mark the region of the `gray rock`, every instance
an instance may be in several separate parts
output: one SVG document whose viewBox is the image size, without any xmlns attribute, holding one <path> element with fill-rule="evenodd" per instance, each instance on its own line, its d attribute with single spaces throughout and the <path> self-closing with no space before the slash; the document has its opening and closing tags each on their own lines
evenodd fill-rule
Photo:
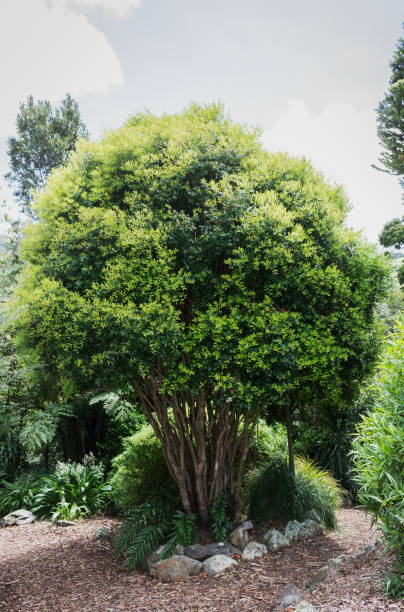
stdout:
<svg viewBox="0 0 404 612">
<path fill-rule="evenodd" d="M 266 545 L 255 541 L 250 541 L 244 549 L 240 558 L 244 561 L 253 561 L 254 559 L 258 559 L 262 557 L 268 553 L 268 549 Z"/>
<path fill-rule="evenodd" d="M 24 509 L 19 509 L 8 514 L 2 518 L 1 523 L 1 527 L 14 526 L 12 525 L 20 526 L 30 524 L 36 520 L 36 518 L 34 514 Z"/>
<path fill-rule="evenodd" d="M 315 509 L 311 509 L 306 513 L 305 518 L 313 520 L 321 524 L 322 522 L 321 518 L 317 511 Z"/>
<path fill-rule="evenodd" d="M 290 543 L 302 539 L 302 523 L 295 520 L 288 522 L 284 530 L 284 536 Z"/>
<path fill-rule="evenodd" d="M 338 557 L 328 561 L 328 563 L 320 568 L 307 584 L 306 589 L 307 591 L 311 592 L 322 582 L 323 582 L 329 578 L 337 576 L 339 574 L 339 570 L 342 564 L 342 559 Z"/>
<path fill-rule="evenodd" d="M 145 557 L 140 565 L 142 569 L 147 570 L 152 574 L 154 574 L 154 569 L 155 565 L 161 560 L 160 556 L 164 548 L 163 544 L 156 549 L 156 550 Z"/>
<path fill-rule="evenodd" d="M 217 554 L 209 558 L 203 562 L 203 568 L 206 573 L 207 574 L 212 576 L 220 574 L 232 566 L 237 565 L 236 561 L 230 557 L 221 554 Z"/>
<path fill-rule="evenodd" d="M 240 525 L 246 530 L 250 530 L 254 528 L 252 521 L 248 520 L 246 521 L 245 521 Z"/>
<path fill-rule="evenodd" d="M 289 585 L 284 588 L 281 594 L 279 599 L 279 603 L 283 608 L 287 608 L 294 604 L 298 602 L 302 599 L 302 592 L 298 588 L 293 585 Z"/>
<path fill-rule="evenodd" d="M 229 542 L 225 541 L 226 542 L 213 543 L 206 545 L 206 549 L 208 554 L 207 557 L 213 556 L 219 554 L 230 556 L 236 554 L 241 554 L 241 550 Z"/>
<path fill-rule="evenodd" d="M 294 612 L 316 612 L 317 608 L 310 603 L 306 601 L 302 600 L 294 610 Z"/>
<path fill-rule="evenodd" d="M 184 547 L 183 554 L 193 559 L 197 560 L 202 561 L 212 555 L 209 552 L 208 547 L 200 544 L 195 544 L 190 546 Z M 215 554 L 217 553 L 212 553 Z"/>
<path fill-rule="evenodd" d="M 96 529 L 95 535 L 95 539 L 98 540 L 111 540 L 112 538 L 112 533 L 110 529 L 103 527 Z"/>
<path fill-rule="evenodd" d="M 55 523 L 56 526 L 63 527 L 75 526 L 77 523 L 72 521 L 64 520 L 57 520 Z"/>
<path fill-rule="evenodd" d="M 307 519 L 304 521 L 304 525 L 308 532 L 308 536 L 323 535 L 324 533 L 324 528 L 322 524 L 312 519 Z"/>
<path fill-rule="evenodd" d="M 234 545 L 234 546 L 242 551 L 249 542 L 250 540 L 247 529 L 240 525 L 234 529 L 231 533 L 229 537 L 230 543 Z"/>
<path fill-rule="evenodd" d="M 263 538 L 264 542 L 267 546 L 270 551 L 275 552 L 289 545 L 289 542 L 284 536 L 281 532 L 275 529 L 271 529 L 265 534 Z"/>
<path fill-rule="evenodd" d="M 371 552 L 377 549 L 374 545 L 368 545 L 364 547 L 358 552 L 352 555 L 352 559 L 355 561 L 360 560 L 366 557 Z"/>
<path fill-rule="evenodd" d="M 198 575 L 202 568 L 202 563 L 185 555 L 176 555 L 166 559 L 155 563 L 153 570 L 158 577 L 164 581 L 173 582 L 187 580 L 192 576 Z"/>
</svg>

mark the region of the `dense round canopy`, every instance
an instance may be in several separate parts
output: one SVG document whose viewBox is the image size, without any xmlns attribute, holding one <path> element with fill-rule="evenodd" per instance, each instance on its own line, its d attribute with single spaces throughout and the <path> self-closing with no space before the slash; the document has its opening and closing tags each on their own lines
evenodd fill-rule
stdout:
<svg viewBox="0 0 404 612">
<path fill-rule="evenodd" d="M 236 402 L 247 409 L 281 403 L 295 393 L 303 400 L 314 393 L 341 392 L 347 377 L 362 377 L 374 345 L 373 307 L 383 291 L 387 265 L 356 234 L 342 227 L 348 207 L 343 190 L 327 183 L 308 161 L 263 151 L 256 132 L 232 123 L 217 105 L 205 107 L 193 106 L 182 114 L 158 117 L 143 113 L 131 118 L 123 128 L 106 134 L 100 142 L 82 143 L 66 167 L 53 172 L 44 193 L 37 197 L 38 223 L 30 226 L 23 250 L 28 264 L 21 289 L 18 321 L 22 343 L 38 352 L 44 361 L 53 364 L 63 380 L 80 388 L 104 388 L 130 390 L 147 377 L 153 377 L 167 393 L 186 389 L 195 394 L 204 388 L 208 396 L 224 402 Z"/>
</svg>

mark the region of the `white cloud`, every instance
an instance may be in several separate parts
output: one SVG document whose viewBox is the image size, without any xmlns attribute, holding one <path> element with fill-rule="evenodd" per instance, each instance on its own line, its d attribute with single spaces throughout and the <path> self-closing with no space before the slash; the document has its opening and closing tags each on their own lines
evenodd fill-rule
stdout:
<svg viewBox="0 0 404 612">
<path fill-rule="evenodd" d="M 61 4 L 66 3 L 68 6 L 85 10 L 86 9 L 94 10 L 101 9 L 105 11 L 109 15 L 120 18 L 124 18 L 134 10 L 140 7 L 142 3 L 142 0 L 53 0 L 53 1 Z"/>
<path fill-rule="evenodd" d="M 356 229 L 363 229 L 368 238 L 375 242 L 384 223 L 395 216 L 401 216 L 401 191 L 397 178 L 375 170 L 371 165 L 377 163 L 380 150 L 376 130 L 376 115 L 374 110 L 357 111 L 352 105 L 332 102 L 319 115 L 312 115 L 308 107 L 303 100 L 287 100 L 288 108 L 286 114 L 271 128 L 264 132 L 264 142 L 269 150 L 282 150 L 294 155 L 305 156 L 332 181 L 344 185 L 352 206 L 347 222 Z"/>
<path fill-rule="evenodd" d="M 0 0 L 0 22 L 2 26 L 2 33 L 0 37 L 0 55 L 3 59 L 1 69 L 2 94 L 0 120 L 0 137 L 9 136 L 14 130 L 14 124 L 19 104 L 30 94 L 39 99 L 48 99 L 55 102 L 61 99 L 68 90 L 74 96 L 104 93 L 111 87 L 123 84 L 123 76 L 119 60 L 105 36 L 90 23 L 84 15 L 67 11 L 63 3 L 50 4 L 43 0 Z"/>
</svg>

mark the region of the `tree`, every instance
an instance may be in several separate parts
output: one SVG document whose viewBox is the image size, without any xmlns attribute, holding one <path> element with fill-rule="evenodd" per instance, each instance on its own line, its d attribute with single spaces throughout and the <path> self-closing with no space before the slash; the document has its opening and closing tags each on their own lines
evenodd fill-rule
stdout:
<svg viewBox="0 0 404 612">
<path fill-rule="evenodd" d="M 185 512 L 196 511 L 205 524 L 214 500 L 224 493 L 236 507 L 251 437 L 259 416 L 271 407 L 294 406 L 325 394 L 336 396 L 343 392 L 346 371 L 360 379 L 375 345 L 374 305 L 385 289 L 389 263 L 342 226 L 348 205 L 341 189 L 328 185 L 307 161 L 264 152 L 254 132 L 232 123 L 217 105 L 203 107 L 192 106 L 181 115 L 155 117 L 146 113 L 134 116 L 122 129 L 107 134 L 99 143 L 81 143 L 66 167 L 54 172 L 44 192 L 36 197 L 41 221 L 30 228 L 23 249 L 27 265 L 16 303 L 19 344 L 56 368 L 66 390 L 115 391 L 131 403 L 139 402 L 163 448 L 169 470 L 178 487 Z"/>
<path fill-rule="evenodd" d="M 396 249 L 401 249 L 404 245 L 404 215 L 401 219 L 397 218 L 393 219 L 385 224 L 382 231 L 379 236 L 379 240 L 382 245 L 387 248 L 389 247 L 393 247 Z"/>
<path fill-rule="evenodd" d="M 33 191 L 42 189 L 50 172 L 61 165 L 65 164 L 71 152 L 75 149 L 78 139 L 83 138 L 88 139 L 88 132 L 80 116 L 78 104 L 68 93 L 58 108 L 53 108 L 50 102 L 46 100 L 35 102 L 33 97 L 29 96 L 26 102 L 21 104 L 16 123 L 17 136 L 8 139 L 8 151 L 10 167 L 10 172 L 4 176 L 14 188 L 13 193 L 20 205 L 21 210 L 31 217 L 35 217 L 35 213 L 32 209 Z"/>
<path fill-rule="evenodd" d="M 383 100 L 381 101 L 377 110 L 378 134 L 380 142 L 385 150 L 381 155 L 379 160 L 384 167 L 385 171 L 399 176 L 401 184 L 404 186 L 404 115 L 403 111 L 404 97 L 404 37 L 400 37 L 399 41 L 391 63 L 392 74 L 390 80 L 390 86 Z"/>
</svg>

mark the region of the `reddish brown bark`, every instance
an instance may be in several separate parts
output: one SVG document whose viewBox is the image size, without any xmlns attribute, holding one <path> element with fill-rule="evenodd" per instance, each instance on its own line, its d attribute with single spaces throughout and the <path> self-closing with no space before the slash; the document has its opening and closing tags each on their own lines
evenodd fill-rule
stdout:
<svg viewBox="0 0 404 612">
<path fill-rule="evenodd" d="M 142 385 L 134 383 L 141 404 L 150 424 L 161 443 L 169 471 L 178 488 L 185 512 L 195 512 L 199 517 L 201 523 L 206 525 L 209 521 L 209 511 L 215 499 L 223 493 L 232 501 L 233 509 L 237 505 L 248 452 L 252 420 L 247 418 L 243 412 L 232 403 L 219 402 L 217 398 L 208 397 L 208 393 L 203 389 L 196 397 L 190 392 L 174 392 L 169 395 L 161 392 L 161 379 L 149 377 Z"/>
</svg>

